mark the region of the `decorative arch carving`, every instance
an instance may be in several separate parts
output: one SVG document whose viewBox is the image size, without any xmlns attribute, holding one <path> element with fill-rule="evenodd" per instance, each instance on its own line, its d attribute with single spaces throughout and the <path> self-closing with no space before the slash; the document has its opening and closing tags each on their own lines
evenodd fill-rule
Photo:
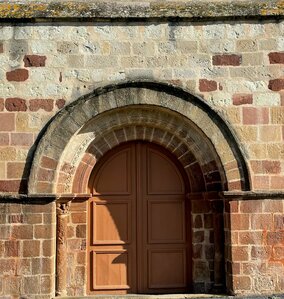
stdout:
<svg viewBox="0 0 284 299">
<path fill-rule="evenodd" d="M 30 175 L 28 188 L 29 194 L 55 193 L 59 194 L 78 193 L 87 193 L 89 175 L 97 160 L 107 151 L 121 143 L 132 140 L 147 140 L 161 145 L 168 149 L 179 159 L 191 179 L 191 187 L 193 191 L 250 190 L 250 181 L 244 156 L 233 132 L 223 118 L 201 99 L 192 95 L 180 88 L 163 83 L 147 82 L 127 82 L 100 88 L 70 104 L 56 115 L 39 142 L 33 161 Z"/>
</svg>

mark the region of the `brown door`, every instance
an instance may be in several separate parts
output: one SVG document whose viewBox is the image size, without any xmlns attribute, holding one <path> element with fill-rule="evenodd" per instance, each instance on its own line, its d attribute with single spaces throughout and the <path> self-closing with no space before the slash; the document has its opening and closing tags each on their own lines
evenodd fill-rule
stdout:
<svg viewBox="0 0 284 299">
<path fill-rule="evenodd" d="M 94 197 L 90 200 L 88 253 L 89 259 L 89 287 L 90 293 L 108 293 L 112 294 L 135 293 L 165 293 L 184 292 L 188 290 L 190 277 L 188 223 L 186 215 L 185 186 L 184 179 L 177 165 L 171 155 L 158 146 L 148 143 L 136 142 L 123 145 L 109 152 L 94 169 L 92 186 Z"/>
</svg>

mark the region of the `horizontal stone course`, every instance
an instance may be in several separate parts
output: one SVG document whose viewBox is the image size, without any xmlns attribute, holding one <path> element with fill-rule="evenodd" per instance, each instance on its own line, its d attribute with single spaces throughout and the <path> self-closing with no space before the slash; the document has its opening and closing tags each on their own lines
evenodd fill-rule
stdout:
<svg viewBox="0 0 284 299">
<path fill-rule="evenodd" d="M 282 5 L 280 0 L 261 1 L 253 0 L 248 2 L 244 1 L 230 1 L 228 6 L 228 0 L 221 0 L 212 2 L 208 6 L 208 1 L 198 0 L 198 1 L 186 3 L 182 1 L 175 3 L 168 1 L 162 3 L 158 1 L 145 1 L 141 3 L 135 1 L 131 4 L 118 1 L 103 1 L 98 3 L 93 1 L 87 2 L 74 3 L 66 1 L 62 2 L 40 3 L 32 1 L 28 4 L 15 3 L 7 5 L 4 3 L 1 4 L 1 18 L 55 18 L 88 18 L 92 17 L 105 18 L 155 18 L 180 17 L 193 19 L 208 18 L 251 17 L 280 16 L 284 14 Z"/>
</svg>

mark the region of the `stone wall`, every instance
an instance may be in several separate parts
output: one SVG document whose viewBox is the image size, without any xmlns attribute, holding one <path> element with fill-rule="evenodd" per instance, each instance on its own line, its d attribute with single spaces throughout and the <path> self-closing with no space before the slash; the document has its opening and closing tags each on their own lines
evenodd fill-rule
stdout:
<svg viewBox="0 0 284 299">
<path fill-rule="evenodd" d="M 60 23 L 57 27 L 51 24 L 7 26 L 1 27 L 1 52 L 0 56 L 1 72 L 0 128 L 1 160 L 0 185 L 2 192 L 25 192 L 28 173 L 37 136 L 55 113 L 64 106 L 98 87 L 115 81 L 143 79 L 163 81 L 183 87 L 193 94 L 201 96 L 206 102 L 223 116 L 233 129 L 247 157 L 252 176 L 252 187 L 256 190 L 281 190 L 283 186 L 283 83 L 283 30 L 283 23 L 270 21 L 260 23 L 248 21 L 236 24 L 228 22 L 209 24 L 200 23 L 126 24 L 114 23 L 109 26 L 103 23 L 76 25 Z"/>
<path fill-rule="evenodd" d="M 24 200 L 18 200 L 13 202 L 7 200 L 1 200 L 0 209 L 0 270 L 0 298 L 9 298 L 50 298 L 54 295 L 55 285 L 55 204 L 42 201 L 32 204 Z"/>
<path fill-rule="evenodd" d="M 284 216 L 284 200 L 252 200 L 227 201 L 226 205 L 225 222 L 226 229 L 227 255 L 227 273 L 231 273 L 228 278 L 228 287 L 232 293 L 242 294 L 253 293 L 259 294 L 276 293 L 283 293 L 284 287 L 283 265 L 284 251 L 284 236 L 283 232 Z"/>
<path fill-rule="evenodd" d="M 55 294 L 55 202 L 39 204 L 37 199 L 7 201 L 7 193 L 27 193 L 27 183 L 35 149 L 48 124 L 61 109 L 98 88 L 115 82 L 145 80 L 162 82 L 180 87 L 201 98 L 222 117 L 231 129 L 245 158 L 249 171 L 249 185 L 252 192 L 266 191 L 266 198 L 236 196 L 225 205 L 225 249 L 227 280 L 227 291 L 234 294 L 279 293 L 284 291 L 283 279 L 284 249 L 283 195 L 284 177 L 284 118 L 284 85 L 283 72 L 284 56 L 283 21 L 273 20 L 250 20 L 205 22 L 153 20 L 126 22 L 121 21 L 109 22 L 49 22 L 45 19 L 45 23 L 7 23 L 0 27 L 0 189 L 4 196 L 1 204 L 0 245 L 0 296 L 49 298 Z M 86 216 L 85 207 L 82 203 L 70 208 L 71 213 L 68 217 L 66 246 L 68 263 L 67 268 L 66 286 L 69 295 L 86 295 L 86 257 L 84 253 L 86 242 Z M 197 283 L 212 285 L 212 275 L 216 277 L 213 253 L 219 244 L 210 240 L 214 234 L 214 221 L 221 221 L 213 217 L 212 207 L 193 202 L 192 220 L 193 224 L 193 259 L 199 267 L 194 274 Z M 38 181 L 52 181 L 58 161 L 47 158 L 41 162 L 42 171 L 38 173 Z M 227 178 L 236 177 L 236 168 L 226 173 Z M 274 192 L 279 192 L 278 197 L 270 200 Z M 209 270 L 209 276 L 203 276 L 205 269 Z M 47 184 L 42 183 L 42 191 L 46 190 Z M 72 113 L 72 105 L 66 109 Z M 61 185 L 66 183 L 63 177 Z"/>
</svg>

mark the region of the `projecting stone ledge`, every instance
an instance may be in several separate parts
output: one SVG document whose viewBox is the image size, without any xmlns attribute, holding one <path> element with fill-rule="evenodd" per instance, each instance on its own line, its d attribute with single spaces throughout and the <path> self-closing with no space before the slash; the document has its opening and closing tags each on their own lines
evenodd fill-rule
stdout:
<svg viewBox="0 0 284 299">
<path fill-rule="evenodd" d="M 218 18 L 219 19 L 242 18 L 277 17 L 284 17 L 284 0 L 204 0 L 172 1 L 159 1 L 153 0 L 145 1 L 133 0 L 135 1 L 112 0 L 94 1 L 96 0 L 66 1 L 35 1 L 9 2 L 0 0 L 0 19 L 47 19 L 45 18 L 53 19 L 88 18 L 109 19 L 174 18 L 182 18 L 194 20 Z"/>
</svg>

